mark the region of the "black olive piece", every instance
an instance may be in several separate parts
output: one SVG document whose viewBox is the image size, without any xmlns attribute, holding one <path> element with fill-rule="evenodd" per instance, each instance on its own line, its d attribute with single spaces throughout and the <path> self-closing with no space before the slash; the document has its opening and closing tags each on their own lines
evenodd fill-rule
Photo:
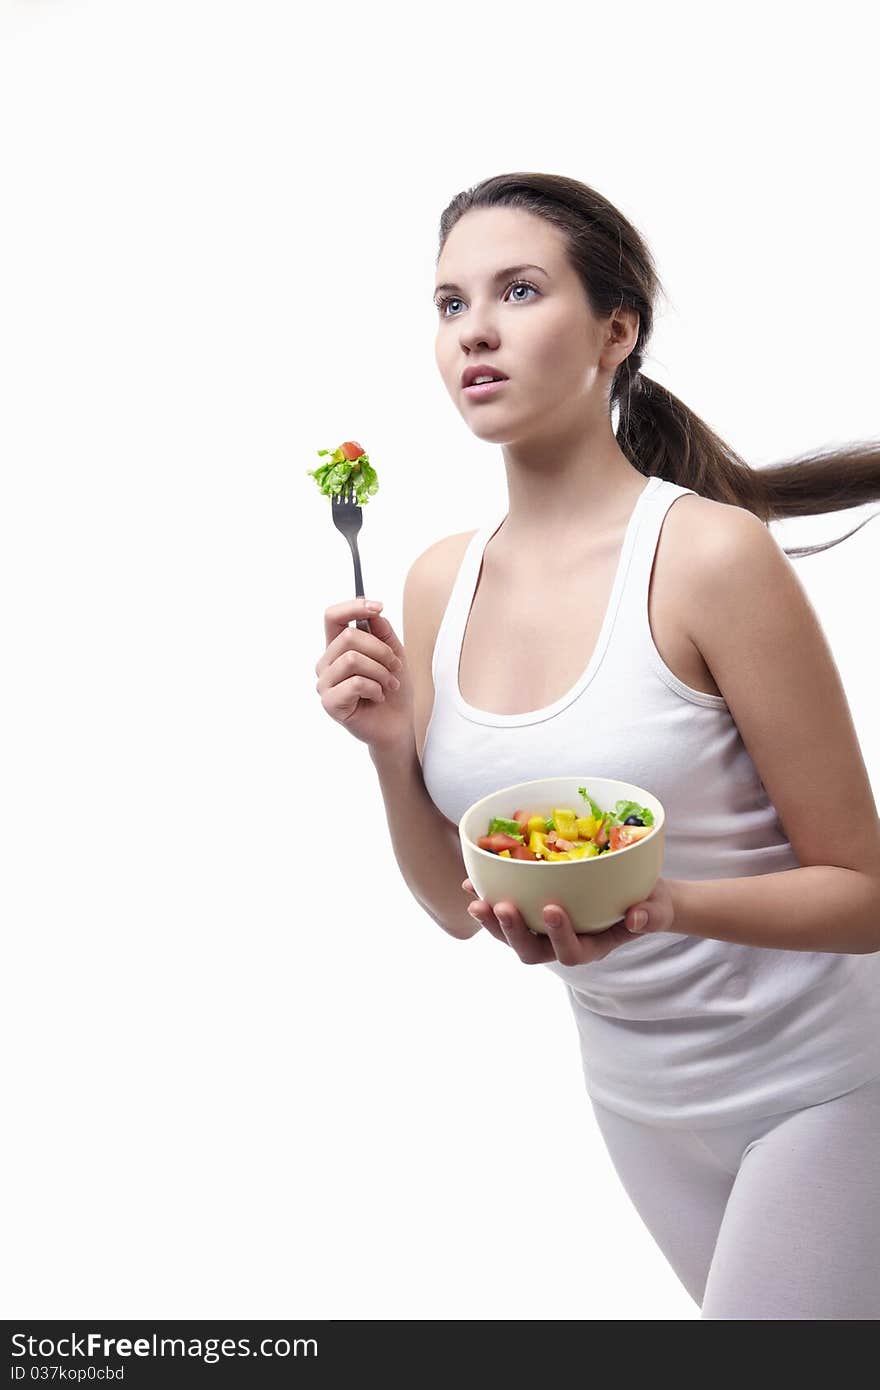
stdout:
<svg viewBox="0 0 880 1390">
<path fill-rule="evenodd" d="M 633 825 L 644 826 L 644 821 L 639 817 L 635 815 L 630 815 L 624 822 L 625 825 Z"/>
</svg>

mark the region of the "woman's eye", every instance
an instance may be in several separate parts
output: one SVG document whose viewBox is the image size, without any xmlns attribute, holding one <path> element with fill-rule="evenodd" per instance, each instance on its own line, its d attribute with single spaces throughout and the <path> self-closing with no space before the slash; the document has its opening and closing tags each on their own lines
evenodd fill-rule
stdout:
<svg viewBox="0 0 880 1390">
<path fill-rule="evenodd" d="M 464 302 L 458 296 L 445 296 L 436 301 L 436 306 L 442 318 L 448 318 L 452 316 L 459 316 L 456 314 L 450 315 L 444 312 L 446 305 L 452 303 L 460 303 Z M 507 288 L 508 290 L 519 289 L 524 289 L 531 290 L 535 293 L 540 293 L 536 287 L 527 282 L 517 281 L 513 281 Z M 524 297 L 517 297 L 516 302 L 528 302 Z"/>
<path fill-rule="evenodd" d="M 531 289 L 536 293 L 538 293 L 534 286 L 529 285 L 524 282 L 515 282 L 511 288 Z M 523 302 L 523 300 L 519 300 L 518 302 Z"/>
</svg>

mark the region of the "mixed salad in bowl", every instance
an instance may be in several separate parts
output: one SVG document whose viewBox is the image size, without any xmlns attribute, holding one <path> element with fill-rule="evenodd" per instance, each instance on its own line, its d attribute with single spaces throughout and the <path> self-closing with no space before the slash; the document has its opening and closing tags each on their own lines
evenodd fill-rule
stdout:
<svg viewBox="0 0 880 1390">
<path fill-rule="evenodd" d="M 629 800 L 618 800 L 613 811 L 602 811 L 589 795 L 585 786 L 577 789 L 589 808 L 589 815 L 580 815 L 572 808 L 554 808 L 549 817 L 523 809 L 515 810 L 511 818 L 492 817 L 487 833 L 477 839 L 477 846 L 501 857 L 544 862 L 577 860 L 612 853 L 648 836 L 654 828 L 654 815 L 649 809 Z"/>
</svg>

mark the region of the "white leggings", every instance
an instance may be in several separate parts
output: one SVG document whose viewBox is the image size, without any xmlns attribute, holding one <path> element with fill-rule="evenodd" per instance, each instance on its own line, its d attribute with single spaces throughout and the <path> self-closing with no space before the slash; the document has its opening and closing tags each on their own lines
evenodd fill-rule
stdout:
<svg viewBox="0 0 880 1390">
<path fill-rule="evenodd" d="M 694 1130 L 659 1127 L 626 1118 L 589 1099 L 618 1178 L 661 1251 L 706 1319 L 775 1320 L 880 1320 L 880 1077 L 828 1101 L 740 1124 Z"/>
</svg>

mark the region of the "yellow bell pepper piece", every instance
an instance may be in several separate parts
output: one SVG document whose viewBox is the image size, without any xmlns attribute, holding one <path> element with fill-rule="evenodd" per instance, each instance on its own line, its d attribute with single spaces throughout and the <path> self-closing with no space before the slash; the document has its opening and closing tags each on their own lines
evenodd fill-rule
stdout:
<svg viewBox="0 0 880 1390">
<path fill-rule="evenodd" d="M 531 834 L 528 847 L 534 853 L 543 855 L 546 848 L 547 833 L 535 830 Z"/>
<path fill-rule="evenodd" d="M 548 848 L 544 852 L 544 856 L 548 860 L 562 861 L 571 860 L 577 860 L 587 857 L 593 857 L 601 852 L 593 842 L 586 842 L 575 845 L 570 851 L 558 852 Z"/>
<path fill-rule="evenodd" d="M 529 832 L 539 832 L 546 833 L 546 820 L 543 816 L 537 815 L 529 818 L 527 825 Z"/>
<path fill-rule="evenodd" d="M 560 811 L 554 811 L 554 823 L 557 831 L 563 838 L 574 840 L 578 838 L 577 823 L 574 813 L 568 813 Z"/>
<path fill-rule="evenodd" d="M 506 849 L 499 852 L 498 857 L 510 857 L 510 850 Z"/>
<path fill-rule="evenodd" d="M 594 816 L 577 817 L 576 824 L 579 837 L 583 839 L 592 839 L 596 830 L 596 824 Z"/>
</svg>

